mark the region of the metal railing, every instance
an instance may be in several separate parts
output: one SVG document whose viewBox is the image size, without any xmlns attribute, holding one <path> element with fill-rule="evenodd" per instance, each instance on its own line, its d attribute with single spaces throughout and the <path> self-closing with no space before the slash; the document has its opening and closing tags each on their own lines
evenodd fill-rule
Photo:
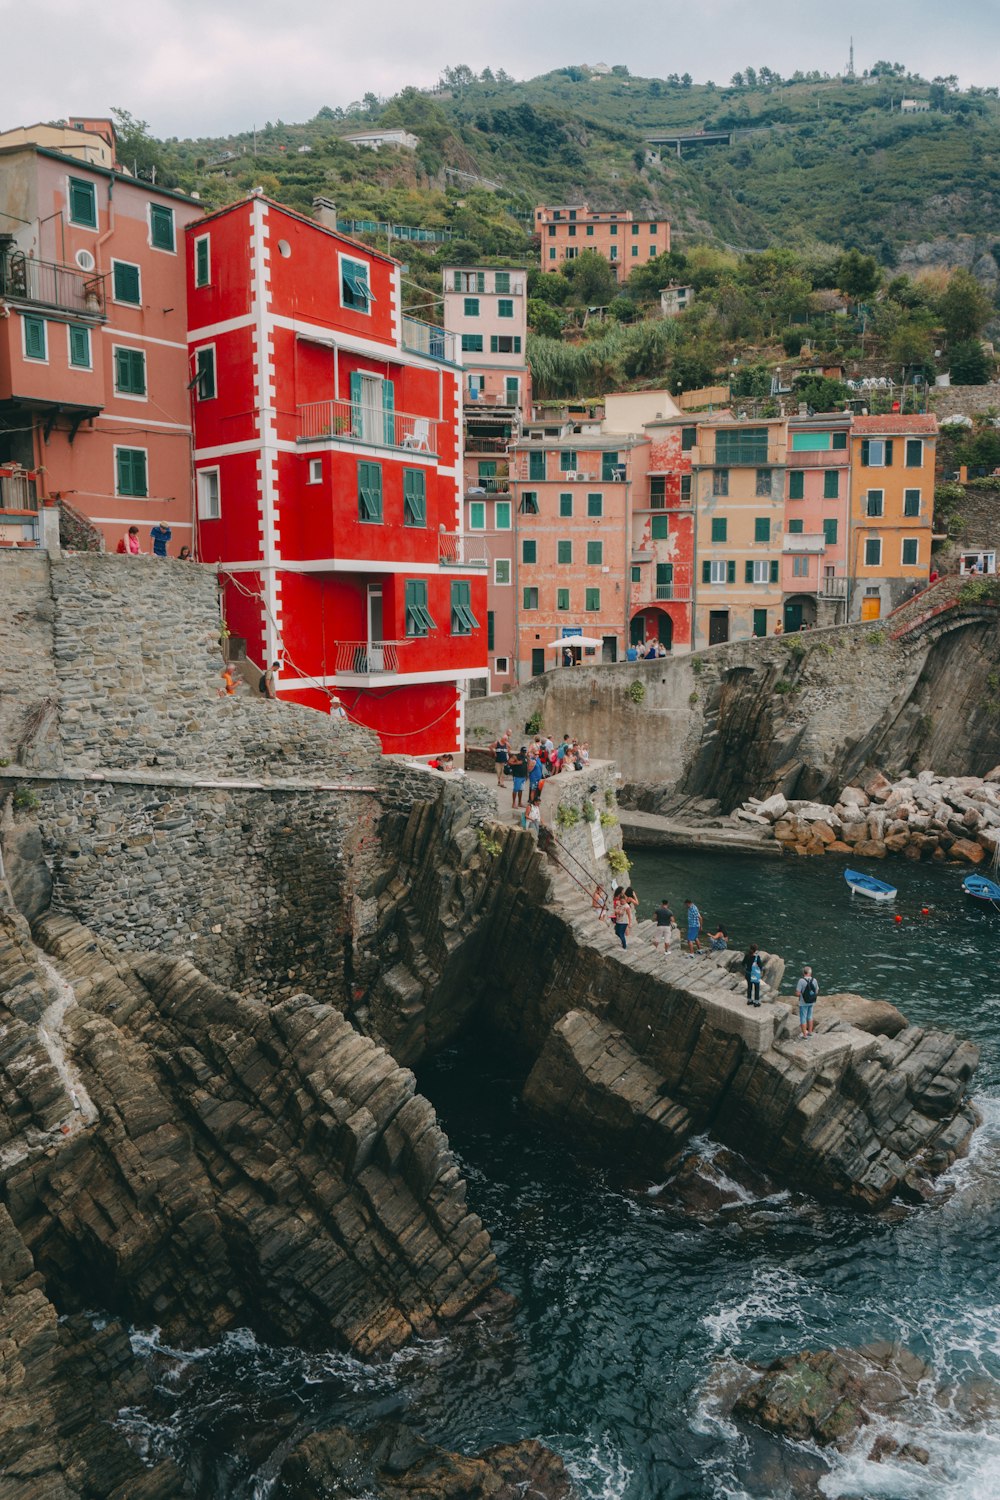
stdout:
<svg viewBox="0 0 1000 1500">
<path fill-rule="evenodd" d="M 426 453 L 436 453 L 438 421 L 429 417 L 381 409 L 364 404 L 339 399 L 309 403 L 298 407 L 299 441 L 338 440 Z"/>
<path fill-rule="evenodd" d="M 786 460 L 786 450 L 784 445 L 760 445 L 753 443 L 732 445 L 724 445 L 721 449 L 714 443 L 706 442 L 687 451 L 687 456 L 693 466 L 722 468 L 735 467 L 754 467 L 765 468 L 784 464 Z"/>
<path fill-rule="evenodd" d="M 398 669 L 398 649 L 406 642 L 394 641 L 342 641 L 337 643 L 335 669 L 337 675 L 369 676 L 395 673 Z"/>
<path fill-rule="evenodd" d="M 511 439 L 504 437 L 488 437 L 477 434 L 468 433 L 466 437 L 465 446 L 466 453 L 506 453 Z"/>
<path fill-rule="evenodd" d="M 451 566 L 461 568 L 486 568 L 490 560 L 484 537 L 460 533 L 439 532 L 439 561 L 441 566 Z"/>
<path fill-rule="evenodd" d="M 544 474 L 533 474 L 530 469 L 530 459 L 522 453 L 512 462 L 511 473 L 519 481 L 579 483 L 595 485 L 628 482 L 631 477 L 630 463 L 626 460 L 607 467 L 600 465 L 594 470 L 584 467 L 573 470 L 563 470 L 553 465 L 547 465 Z M 581 453 L 578 459 L 585 464 L 588 455 Z"/>
<path fill-rule="evenodd" d="M 21 511 L 37 511 L 38 505 L 35 480 L 24 473 L 0 474 L 0 510 Z"/>
<path fill-rule="evenodd" d="M 479 478 L 467 484 L 466 489 L 466 495 L 471 496 L 500 494 L 508 494 L 510 487 L 510 480 L 508 475 L 498 475 L 485 478 Z"/>
<path fill-rule="evenodd" d="M 657 601 L 669 601 L 673 599 L 673 584 L 655 584 L 655 597 Z"/>
<path fill-rule="evenodd" d="M 105 297 L 102 275 L 85 273 L 73 267 L 32 258 L 17 250 L 8 250 L 0 259 L 0 297 L 13 301 L 20 301 L 72 311 L 95 318 L 105 316 Z"/>
<path fill-rule="evenodd" d="M 403 313 L 401 321 L 401 341 L 405 349 L 431 359 L 457 363 L 458 342 L 456 334 Z"/>
</svg>

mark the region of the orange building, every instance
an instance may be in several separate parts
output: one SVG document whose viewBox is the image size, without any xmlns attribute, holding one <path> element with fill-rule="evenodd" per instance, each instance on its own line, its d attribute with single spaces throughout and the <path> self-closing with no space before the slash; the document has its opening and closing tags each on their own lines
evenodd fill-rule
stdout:
<svg viewBox="0 0 1000 1500">
<path fill-rule="evenodd" d="M 857 416 L 851 426 L 851 486 L 852 536 L 850 574 L 852 619 L 873 619 L 891 612 L 914 587 L 925 585 L 930 571 L 937 419 L 934 415 L 896 416 Z"/>
<path fill-rule="evenodd" d="M 535 232 L 540 238 L 540 266 L 543 271 L 557 271 L 568 260 L 574 259 L 584 250 L 596 251 L 610 262 L 619 281 L 625 280 L 631 271 L 671 249 L 670 225 L 668 220 L 636 217 L 629 211 L 592 211 L 585 202 L 577 205 L 537 206 L 535 212 Z"/>
<path fill-rule="evenodd" d="M 139 525 L 142 550 L 150 550 L 150 528 L 164 521 L 172 530 L 171 553 L 193 543 L 190 386 L 186 333 L 184 227 L 202 215 L 201 205 L 189 198 L 139 180 L 106 162 L 115 142 L 110 121 L 83 120 L 63 130 L 63 150 L 20 138 L 0 147 L 0 470 L 0 528 L 13 527 L 27 543 L 38 538 L 36 507 L 50 497 L 65 497 L 102 532 L 112 548 L 131 524 Z"/>
</svg>

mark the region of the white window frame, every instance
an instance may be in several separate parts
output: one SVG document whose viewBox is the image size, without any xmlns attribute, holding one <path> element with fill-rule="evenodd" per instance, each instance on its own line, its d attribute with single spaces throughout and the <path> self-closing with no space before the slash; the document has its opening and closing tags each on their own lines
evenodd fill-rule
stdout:
<svg viewBox="0 0 1000 1500">
<path fill-rule="evenodd" d="M 221 518 L 221 480 L 219 466 L 200 468 L 196 471 L 197 489 L 197 512 L 199 520 L 217 520 Z M 214 478 L 214 509 L 211 495 L 205 492 L 210 488 L 206 481 Z"/>
<path fill-rule="evenodd" d="M 22 358 L 31 365 L 49 365 L 49 337 L 48 320 L 39 314 L 30 311 L 21 317 L 22 346 Z M 43 330 L 44 352 L 43 357 L 28 354 L 26 332 L 28 319 L 42 323 Z"/>
<path fill-rule="evenodd" d="M 498 675 L 506 676 L 510 674 L 509 657 L 496 657 L 494 660 L 494 672 Z"/>
<path fill-rule="evenodd" d="M 512 586 L 512 571 L 510 558 L 494 558 L 494 574 L 493 581 L 495 586 L 502 587 Z M 501 569 L 506 569 L 508 576 L 504 579 L 499 576 Z"/>
<path fill-rule="evenodd" d="M 147 204 L 147 237 L 149 248 L 157 252 L 177 256 L 177 221 L 176 212 L 170 204 L 155 204 L 150 200 Z M 152 233 L 153 207 L 169 211 L 171 215 L 173 245 L 170 249 L 154 244 Z"/>
<path fill-rule="evenodd" d="M 150 475 L 149 448 L 133 443 L 113 444 L 113 467 L 115 498 L 120 498 L 147 502 L 154 498 L 149 492 L 150 488 Z M 147 487 L 147 492 L 146 496 L 123 495 L 119 489 L 119 476 L 118 453 L 122 450 L 132 452 L 142 452 L 145 456 L 145 464 Z"/>
<path fill-rule="evenodd" d="M 753 572 L 753 585 L 758 586 L 762 584 L 766 584 L 770 582 L 770 560 L 756 560 L 752 562 Z"/>
<path fill-rule="evenodd" d="M 116 399 L 142 403 L 147 403 L 149 399 L 149 362 L 146 355 L 146 351 L 127 344 L 116 344 L 112 343 L 112 381 L 113 391 Z M 132 353 L 137 353 L 142 356 L 145 391 L 143 395 L 120 391 L 117 385 L 117 369 L 116 356 L 118 351 L 126 351 Z"/>
<path fill-rule="evenodd" d="M 907 567 L 920 567 L 920 541 L 919 536 L 915 537 L 905 537 L 901 539 L 900 560 L 900 565 Z M 917 558 L 912 562 L 908 562 L 904 561 L 904 550 L 908 542 L 912 542 L 916 545 L 917 553 Z"/>
<path fill-rule="evenodd" d="M 486 531 L 486 502 L 481 500 L 469 501 L 468 526 L 470 531 Z M 481 514 L 482 518 L 481 524 L 477 524 L 473 518 L 475 514 Z"/>
<path fill-rule="evenodd" d="M 904 436 L 903 441 L 903 469 L 923 469 L 925 461 L 925 441 L 922 437 Z M 910 443 L 915 443 L 920 445 L 920 465 L 910 465 L 907 461 L 907 449 Z"/>
<path fill-rule="evenodd" d="M 112 257 L 111 262 L 111 279 L 112 301 L 115 305 L 137 309 L 142 309 L 142 268 L 140 264 Z M 115 295 L 115 285 L 114 272 L 115 268 L 118 264 L 127 266 L 137 271 L 139 280 L 139 298 L 137 302 L 124 301 Z"/>
<path fill-rule="evenodd" d="M 509 500 L 499 500 L 494 503 L 494 529 L 497 531 L 508 531 L 512 529 L 513 521 L 512 519 L 513 515 L 512 502 Z M 502 524 L 500 520 L 500 510 L 502 506 L 507 506 L 507 514 L 508 518 L 506 524 Z"/>
<path fill-rule="evenodd" d="M 211 237 L 209 233 L 193 237 L 193 244 L 194 255 L 193 262 L 193 283 L 196 290 L 211 285 Z M 203 281 L 198 280 L 198 246 L 203 243 L 207 244 L 207 278 Z"/>
<path fill-rule="evenodd" d="M 376 299 L 372 290 L 371 281 L 371 266 L 368 260 L 338 252 L 338 288 L 340 304 L 344 311 L 370 317 L 372 313 L 372 306 Z M 343 297 L 344 279 L 344 269 L 345 265 L 357 266 L 363 269 L 368 290 L 367 307 L 363 309 L 358 307 L 346 304 Z"/>
<path fill-rule="evenodd" d="M 93 372 L 93 339 L 90 327 L 80 324 L 66 324 L 67 340 L 67 366 L 71 371 L 75 370 L 84 373 Z M 88 362 L 86 365 L 74 363 L 72 359 L 72 334 L 75 329 L 81 331 L 87 335 Z"/>
<path fill-rule="evenodd" d="M 867 518 L 876 519 L 880 519 L 884 518 L 885 508 L 885 492 L 883 488 L 873 489 L 869 488 L 866 492 L 865 501 L 865 514 Z M 871 499 L 874 495 L 879 497 L 879 510 L 875 513 L 870 509 Z"/>
<path fill-rule="evenodd" d="M 886 439 L 868 439 L 868 463 L 865 467 L 872 468 L 887 467 L 886 456 Z M 877 447 L 880 451 L 880 455 L 878 459 L 874 459 L 872 450 Z"/>
<path fill-rule="evenodd" d="M 307 483 L 311 485 L 322 483 L 323 474 L 322 459 L 318 458 L 310 458 L 309 462 Z"/>
<path fill-rule="evenodd" d="M 709 581 L 710 585 L 726 584 L 727 580 L 727 562 L 724 560 L 710 560 L 710 576 Z"/>
<path fill-rule="evenodd" d="M 882 567 L 882 539 L 878 537 L 866 537 L 864 549 L 864 567 Z M 878 547 L 878 558 L 874 561 L 869 560 L 868 555 L 868 547 L 874 545 Z"/>
<path fill-rule="evenodd" d="M 904 489 L 903 498 L 903 519 L 917 519 L 922 513 L 922 490 L 918 487 L 911 486 Z M 914 494 L 917 496 L 917 511 L 914 513 L 907 512 L 906 507 L 908 497 Z"/>
<path fill-rule="evenodd" d="M 194 349 L 194 380 L 193 387 L 195 399 L 198 403 L 217 399 L 219 393 L 218 366 L 215 342 L 200 345 Z M 213 390 L 211 396 L 202 396 L 200 389 L 199 358 L 209 352 L 211 356 L 213 382 Z"/>
</svg>

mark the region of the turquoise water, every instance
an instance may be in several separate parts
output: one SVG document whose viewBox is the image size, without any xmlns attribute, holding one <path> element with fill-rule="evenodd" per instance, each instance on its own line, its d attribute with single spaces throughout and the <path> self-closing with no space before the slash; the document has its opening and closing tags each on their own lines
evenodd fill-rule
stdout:
<svg viewBox="0 0 1000 1500">
<path fill-rule="evenodd" d="M 952 1400 L 934 1401 L 931 1386 L 1000 1381 L 1000 1053 L 996 948 L 1000 921 L 965 906 L 954 871 L 892 864 L 901 900 L 887 912 L 851 898 L 834 863 L 638 855 L 631 874 L 647 911 L 662 894 L 695 897 L 707 917 L 724 921 L 740 944 L 753 940 L 815 966 L 824 990 L 849 988 L 895 1001 L 915 1020 L 954 1026 L 977 1038 L 985 1056 L 978 1094 L 985 1118 L 970 1159 L 956 1166 L 940 1203 L 872 1218 L 784 1193 L 745 1201 L 703 1223 L 660 1207 L 653 1192 L 629 1193 L 532 1128 L 521 1114 L 517 1066 L 486 1043 L 458 1046 L 422 1071 L 419 1084 L 435 1103 L 470 1183 L 469 1200 L 491 1230 L 504 1286 L 518 1301 L 508 1318 L 472 1324 L 374 1367 L 344 1357 L 271 1349 L 239 1334 L 215 1350 L 175 1356 L 144 1334 L 135 1339 L 159 1372 L 161 1407 L 126 1418 L 138 1444 L 178 1455 L 203 1497 L 268 1496 L 283 1432 L 342 1421 L 363 1425 L 387 1415 L 404 1416 L 432 1439 L 470 1451 L 498 1441 L 537 1435 L 563 1453 L 586 1500 L 777 1500 L 814 1494 L 889 1500 L 994 1500 L 1000 1492 L 1000 1419 L 986 1416 L 970 1428 Z M 930 1449 L 929 1467 L 866 1461 L 874 1432 L 857 1452 L 830 1459 L 737 1430 L 719 1416 L 710 1388 L 712 1372 L 804 1349 L 877 1340 L 897 1339 L 929 1361 L 933 1378 L 897 1433 Z"/>
</svg>

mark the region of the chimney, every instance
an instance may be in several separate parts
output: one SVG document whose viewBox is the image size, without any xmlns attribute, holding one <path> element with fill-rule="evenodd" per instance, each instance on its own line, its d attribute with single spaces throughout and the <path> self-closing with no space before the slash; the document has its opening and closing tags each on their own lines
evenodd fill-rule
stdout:
<svg viewBox="0 0 1000 1500">
<path fill-rule="evenodd" d="M 332 200 L 322 195 L 318 195 L 313 198 L 313 210 L 315 221 L 323 227 L 336 231 L 337 227 L 337 213 L 336 206 Z"/>
</svg>

